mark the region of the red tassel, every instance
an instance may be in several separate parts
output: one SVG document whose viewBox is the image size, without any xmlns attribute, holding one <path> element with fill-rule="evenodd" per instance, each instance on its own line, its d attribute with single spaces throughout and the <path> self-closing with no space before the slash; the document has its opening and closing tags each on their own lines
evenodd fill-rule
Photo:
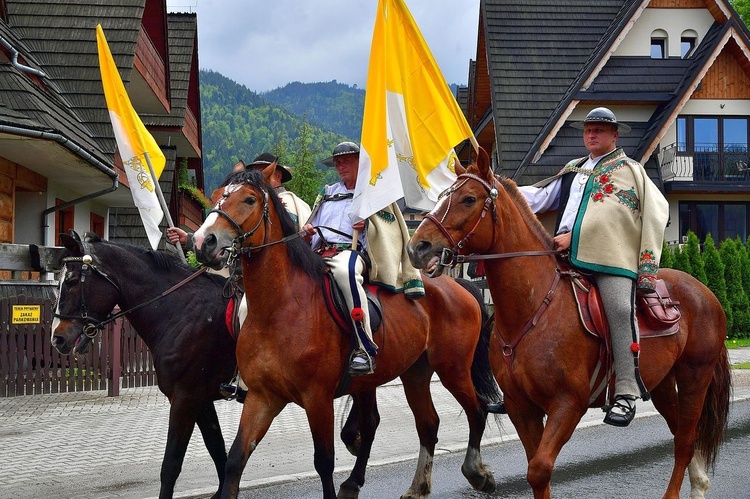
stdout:
<svg viewBox="0 0 750 499">
<path fill-rule="evenodd" d="M 354 308 L 353 308 L 351 312 L 351 316 L 354 321 L 362 321 L 364 318 L 364 313 L 362 309 L 363 308 L 356 307 Z"/>
</svg>

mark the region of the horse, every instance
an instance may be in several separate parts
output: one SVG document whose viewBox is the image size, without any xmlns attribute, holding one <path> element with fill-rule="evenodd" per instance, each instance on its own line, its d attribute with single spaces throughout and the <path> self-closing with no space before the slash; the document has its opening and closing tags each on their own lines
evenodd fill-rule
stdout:
<svg viewBox="0 0 750 499">
<path fill-rule="evenodd" d="M 87 234 L 83 240 L 71 230 L 71 235 L 61 234 L 63 243 L 69 253 L 59 285 L 58 300 L 51 329 L 52 343 L 62 354 L 86 352 L 101 325 L 117 304 L 151 351 L 160 389 L 170 401 L 169 425 L 165 452 L 161 468 L 160 498 L 171 498 L 196 422 L 201 432 L 205 445 L 214 463 L 219 480 L 219 488 L 213 497 L 218 497 L 223 487 L 225 466 L 227 457 L 225 444 L 213 402 L 220 399 L 219 385 L 232 377 L 235 370 L 235 342 L 227 328 L 225 317 L 227 301 L 222 295 L 224 280 L 220 276 L 202 273 L 160 298 L 161 294 L 194 275 L 195 270 L 162 252 L 156 252 L 133 246 L 102 241 L 95 235 Z"/>
<path fill-rule="evenodd" d="M 406 299 L 403 294 L 380 290 L 383 315 L 382 325 L 373 335 L 379 347 L 374 374 L 350 378 L 346 374 L 351 339 L 341 332 L 327 310 L 323 293 L 325 263 L 300 236 L 274 191 L 266 182 L 273 170 L 273 164 L 263 171 L 246 171 L 233 174 L 211 195 L 215 206 L 195 235 L 197 258 L 210 266 L 223 266 L 228 259 L 241 261 L 244 285 L 248 298 L 248 316 L 238 337 L 237 352 L 239 371 L 248 387 L 237 434 L 229 452 L 222 498 L 237 497 L 241 473 L 274 419 L 289 402 L 305 409 L 314 443 L 314 466 L 320 478 L 325 499 L 337 497 L 332 476 L 334 465 L 333 430 L 333 402 L 336 396 L 352 393 L 359 408 L 360 443 L 354 470 L 341 486 L 338 497 L 356 498 L 364 482 L 366 466 L 379 418 L 375 409 L 375 388 L 399 376 L 416 423 L 420 446 L 417 470 L 412 483 L 402 498 L 426 497 L 431 491 L 431 474 L 439 421 L 428 387 L 434 371 L 466 412 L 470 427 L 469 442 L 462 471 L 473 487 L 488 492 L 495 489 L 494 477 L 481 460 L 480 444 L 486 421 L 485 402 L 499 397 L 488 357 L 489 328 L 484 328 L 485 341 L 481 341 L 483 303 L 453 280 L 445 277 L 427 284 L 425 297 L 417 301 Z"/>
<path fill-rule="evenodd" d="M 520 437 L 528 459 L 527 479 L 535 498 L 550 498 L 550 481 L 556 458 L 588 407 L 603 407 L 606 393 L 591 395 L 594 381 L 602 382 L 603 373 L 596 374 L 600 350 L 599 340 L 583 331 L 571 285 L 554 286 L 560 271 L 553 249 L 552 238 L 532 212 L 513 180 L 493 176 L 486 153 L 481 149 L 477 161 L 466 168 L 456 164 L 457 179 L 411 237 L 408 250 L 413 265 L 439 275 L 445 267 L 474 255 L 484 261 L 487 282 L 498 314 L 490 353 L 497 378 L 504 394 L 506 410 Z M 641 339 L 640 367 L 643 381 L 651 393 L 654 406 L 665 419 L 674 437 L 674 466 L 664 498 L 678 498 L 685 471 L 689 467 L 692 498 L 703 498 L 708 486 L 707 467 L 713 466 L 727 424 L 731 379 L 725 343 L 726 321 L 722 306 L 710 290 L 688 274 L 663 268 L 658 276 L 666 282 L 670 297 L 679 301 L 682 315 L 676 335 Z"/>
</svg>

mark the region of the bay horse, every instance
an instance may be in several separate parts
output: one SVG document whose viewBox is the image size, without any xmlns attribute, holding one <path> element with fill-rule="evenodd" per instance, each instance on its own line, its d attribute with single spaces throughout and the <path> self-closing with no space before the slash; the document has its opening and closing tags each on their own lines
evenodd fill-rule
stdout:
<svg viewBox="0 0 750 499">
<path fill-rule="evenodd" d="M 127 312 L 126 317 L 152 353 L 159 388 L 170 401 L 169 423 L 166 447 L 161 469 L 160 499 L 171 498 L 196 422 L 201 432 L 205 445 L 214 463 L 219 480 L 219 488 L 213 497 L 218 497 L 223 485 L 227 454 L 214 403 L 221 398 L 218 386 L 232 377 L 235 370 L 235 342 L 226 326 L 225 315 L 227 301 L 222 295 L 224 277 L 203 273 L 152 303 L 145 303 L 194 274 L 195 270 L 164 252 L 156 252 L 133 246 L 102 241 L 95 235 L 87 234 L 83 240 L 71 230 L 71 235 L 61 234 L 62 241 L 69 253 L 60 281 L 57 304 L 51 329 L 52 343 L 62 354 L 87 352 L 97 324 L 105 320 L 116 305 Z"/>
<path fill-rule="evenodd" d="M 583 331 L 569 281 L 553 290 L 559 270 L 552 239 L 532 212 L 513 180 L 493 176 L 486 152 L 481 149 L 476 163 L 464 168 L 457 164 L 457 180 L 414 233 L 407 248 L 414 267 L 432 269 L 438 274 L 461 254 L 483 254 L 487 281 L 497 312 L 491 355 L 497 378 L 504 393 L 507 412 L 520 437 L 528 459 L 527 479 L 536 498 L 550 498 L 550 480 L 557 456 L 589 407 L 603 407 L 605 395 L 591 397 L 594 381 L 602 382 L 595 374 L 600 352 L 599 340 Z M 674 466 L 664 498 L 678 498 L 685 471 L 689 467 L 692 498 L 703 498 L 709 484 L 706 469 L 714 464 L 727 422 L 731 384 L 731 379 L 725 343 L 726 321 L 722 306 L 710 290 L 688 274 L 665 268 L 658 275 L 665 281 L 671 298 L 679 302 L 682 316 L 675 335 L 642 339 L 640 364 L 643 381 L 650 391 L 655 408 L 662 414 L 674 436 Z M 627 489 L 620 488 L 600 495 L 616 495 Z"/>
<path fill-rule="evenodd" d="M 347 368 L 350 339 L 342 334 L 327 310 L 323 294 L 325 263 L 295 231 L 294 225 L 273 189 L 265 183 L 275 167 L 274 163 L 263 171 L 244 171 L 232 174 L 211 196 L 216 205 L 194 237 L 198 259 L 211 266 L 222 266 L 230 255 L 241 262 L 249 312 L 238 339 L 237 356 L 239 371 L 248 388 L 237 434 L 229 452 L 222 498 L 237 497 L 242 471 L 276 417 L 289 402 L 305 409 L 314 442 L 314 466 L 321 479 L 324 499 L 337 497 L 332 476 L 334 465 L 334 397 L 349 392 L 358 404 L 360 441 L 354 470 L 341 486 L 338 497 L 356 498 L 364 482 L 366 466 L 379 417 L 375 409 L 375 388 L 400 375 L 409 406 L 414 414 L 420 443 L 418 467 L 411 485 L 402 498 L 422 498 L 430 494 L 432 466 L 439 422 L 428 387 L 434 371 L 466 412 L 469 423 L 469 443 L 462 471 L 474 488 L 489 492 L 495 489 L 494 477 L 481 460 L 480 444 L 486 421 L 485 403 L 499 396 L 488 357 L 489 327 L 481 341 L 483 303 L 453 280 L 445 277 L 426 283 L 426 296 L 417 301 L 407 299 L 400 293 L 380 292 L 384 322 L 373 338 L 379 346 L 374 375 L 351 378 L 347 387 L 339 386 Z"/>
</svg>

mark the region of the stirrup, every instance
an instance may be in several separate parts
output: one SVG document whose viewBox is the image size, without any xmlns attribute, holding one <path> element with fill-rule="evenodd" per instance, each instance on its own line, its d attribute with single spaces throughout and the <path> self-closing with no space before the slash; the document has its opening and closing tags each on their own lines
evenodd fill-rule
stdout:
<svg viewBox="0 0 750 499">
<path fill-rule="evenodd" d="M 633 421 L 636 411 L 636 403 L 637 397 L 632 395 L 616 395 L 614 402 L 608 411 L 604 419 L 604 423 L 614 426 L 621 427 L 626 427 Z"/>
<path fill-rule="evenodd" d="M 227 384 L 220 384 L 219 391 L 221 396 L 226 400 L 232 400 L 234 399 L 243 404 L 246 397 L 247 391 L 239 387 L 238 380 L 236 376 Z"/>
<path fill-rule="evenodd" d="M 504 400 L 500 400 L 499 402 L 493 402 L 486 404 L 485 409 L 488 413 L 495 414 L 508 414 L 505 407 Z"/>
</svg>

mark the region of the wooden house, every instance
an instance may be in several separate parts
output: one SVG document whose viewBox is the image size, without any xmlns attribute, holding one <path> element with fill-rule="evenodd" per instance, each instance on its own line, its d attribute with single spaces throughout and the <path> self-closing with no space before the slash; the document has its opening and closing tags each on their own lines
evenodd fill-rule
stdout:
<svg viewBox="0 0 750 499">
<path fill-rule="evenodd" d="M 457 94 L 480 145 L 490 152 L 495 170 L 525 186 L 555 173 L 571 159 L 587 155 L 580 132 L 569 125 L 582 120 L 592 108 L 606 106 L 633 129 L 617 141 L 629 156 L 641 162 L 670 201 L 670 221 L 665 237 L 671 243 L 682 242 L 690 229 L 702 239 L 708 232 L 718 241 L 739 236 L 746 242 L 750 216 L 750 172 L 748 156 L 750 133 L 750 33 L 728 0 L 537 0 L 522 2 L 511 0 L 481 0 L 476 60 L 470 62 L 469 85 Z M 464 147 L 461 154 L 468 156 L 470 148 Z"/>
<path fill-rule="evenodd" d="M 133 202 L 114 137 L 102 89 L 96 42 L 96 24 L 101 24 L 133 105 L 165 154 L 168 164 L 159 180 L 175 224 L 194 230 L 201 222 L 204 210 L 200 202 L 178 190 L 177 170 L 182 167 L 198 189 L 203 189 L 196 14 L 167 14 L 166 0 L 119 0 L 115 3 L 92 0 L 0 0 L 0 243 L 31 244 L 47 246 L 59 245 L 58 234 L 67 230 L 92 231 L 109 240 L 122 240 L 148 246 L 148 241 Z"/>
</svg>

